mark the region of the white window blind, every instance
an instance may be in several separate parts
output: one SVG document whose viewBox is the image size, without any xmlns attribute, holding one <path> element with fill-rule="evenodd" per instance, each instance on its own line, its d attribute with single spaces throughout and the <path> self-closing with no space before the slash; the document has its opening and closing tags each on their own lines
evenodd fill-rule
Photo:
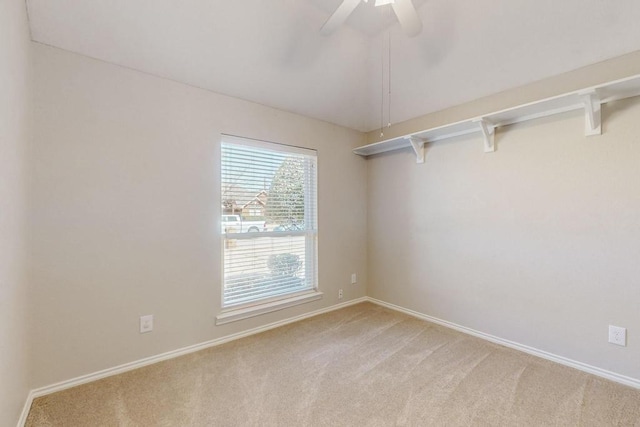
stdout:
<svg viewBox="0 0 640 427">
<path fill-rule="evenodd" d="M 223 307 L 250 305 L 259 302 L 274 300 L 317 289 L 316 253 L 317 239 L 317 155 L 313 150 L 227 136 L 223 136 L 221 147 L 222 193 L 222 227 L 224 246 L 224 265 Z"/>
</svg>

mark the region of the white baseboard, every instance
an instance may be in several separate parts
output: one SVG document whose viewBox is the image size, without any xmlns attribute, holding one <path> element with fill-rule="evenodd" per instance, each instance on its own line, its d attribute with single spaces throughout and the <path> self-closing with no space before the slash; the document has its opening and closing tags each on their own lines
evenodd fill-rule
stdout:
<svg viewBox="0 0 640 427">
<path fill-rule="evenodd" d="M 369 297 L 363 297 L 356 299 L 251 329 L 238 333 L 160 354 L 64 381 L 29 391 L 17 427 L 24 427 L 32 402 L 35 398 L 122 373 L 162 361 L 174 358 L 269 330 L 305 319 L 367 301 L 424 320 L 449 328 L 498 344 L 589 373 L 610 380 L 629 386 L 640 389 L 640 380 L 619 374 L 531 347 L 446 321 L 393 304 Z"/>
<path fill-rule="evenodd" d="M 19 419 L 18 422 L 17 427 L 22 427 L 25 425 L 34 397 L 33 393 L 35 392 L 32 389 L 28 394 Z"/>
<path fill-rule="evenodd" d="M 229 335 L 223 337 L 186 347 L 142 359 L 75 378 L 32 390 L 28 394 L 21 416 L 19 420 L 18 427 L 23 427 L 26 421 L 33 399 L 94 381 L 129 371 L 159 362 L 195 352 L 249 336 L 315 316 L 367 301 L 367 297 L 363 297 L 353 300 L 285 319 L 238 333 Z"/>
<path fill-rule="evenodd" d="M 482 332 L 447 321 L 418 312 L 393 304 L 369 297 L 368 296 L 366 301 L 427 321 L 452 329 L 507 347 L 570 367 L 625 385 L 640 389 L 640 379 L 633 378 L 560 356 L 525 345 Z"/>
</svg>

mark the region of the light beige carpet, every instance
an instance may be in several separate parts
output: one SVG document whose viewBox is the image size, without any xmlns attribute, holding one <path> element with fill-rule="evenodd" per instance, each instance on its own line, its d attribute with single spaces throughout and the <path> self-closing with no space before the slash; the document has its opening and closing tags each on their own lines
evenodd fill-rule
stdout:
<svg viewBox="0 0 640 427">
<path fill-rule="evenodd" d="M 223 345 L 36 399 L 29 415 L 27 426 L 384 426 L 401 425 L 424 426 L 640 426 L 640 391 L 475 338 L 368 303 L 363 303 Z"/>
</svg>

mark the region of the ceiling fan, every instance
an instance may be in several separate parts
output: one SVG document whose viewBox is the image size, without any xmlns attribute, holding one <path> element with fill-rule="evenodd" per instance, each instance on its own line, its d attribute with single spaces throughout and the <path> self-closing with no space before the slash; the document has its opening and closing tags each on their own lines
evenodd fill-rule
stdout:
<svg viewBox="0 0 640 427">
<path fill-rule="evenodd" d="M 412 37 L 420 33 L 422 29 L 422 23 L 411 0 L 375 0 L 375 7 L 391 4 L 394 11 L 403 30 L 407 36 Z M 345 22 L 349 16 L 361 2 L 360 0 L 344 0 L 323 26 L 320 32 L 325 35 L 329 35 L 334 32 L 337 28 Z M 366 3 L 369 0 L 362 0 Z"/>
</svg>

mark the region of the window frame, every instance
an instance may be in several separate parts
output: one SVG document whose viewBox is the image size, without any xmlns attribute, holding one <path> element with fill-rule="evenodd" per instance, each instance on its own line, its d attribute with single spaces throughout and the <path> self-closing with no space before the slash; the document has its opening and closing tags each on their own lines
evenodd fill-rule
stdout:
<svg viewBox="0 0 640 427">
<path fill-rule="evenodd" d="M 304 161 L 305 166 L 304 177 L 305 181 L 304 206 L 305 230 L 265 231 L 257 233 L 243 233 L 242 231 L 235 233 L 221 232 L 221 265 L 220 312 L 216 317 L 216 324 L 219 325 L 251 317 L 320 299 L 324 294 L 319 291 L 318 276 L 318 166 L 318 155 L 317 150 L 296 146 L 235 136 L 226 134 L 222 134 L 219 147 L 220 157 L 220 183 L 222 187 L 224 170 L 223 165 L 223 144 L 233 144 L 290 154 L 296 154 L 311 158 L 310 162 Z M 311 287 L 303 290 L 265 297 L 236 304 L 225 305 L 225 253 L 227 240 L 236 240 L 255 239 L 268 237 L 285 238 L 293 236 L 305 236 L 305 258 L 305 283 L 312 283 Z M 221 207 L 219 223 L 221 224 L 223 217 L 228 216 Z M 222 192 L 218 201 L 222 203 Z M 308 224 L 308 218 L 311 218 L 311 224 Z M 221 229 L 219 224 L 217 230 Z"/>
</svg>

